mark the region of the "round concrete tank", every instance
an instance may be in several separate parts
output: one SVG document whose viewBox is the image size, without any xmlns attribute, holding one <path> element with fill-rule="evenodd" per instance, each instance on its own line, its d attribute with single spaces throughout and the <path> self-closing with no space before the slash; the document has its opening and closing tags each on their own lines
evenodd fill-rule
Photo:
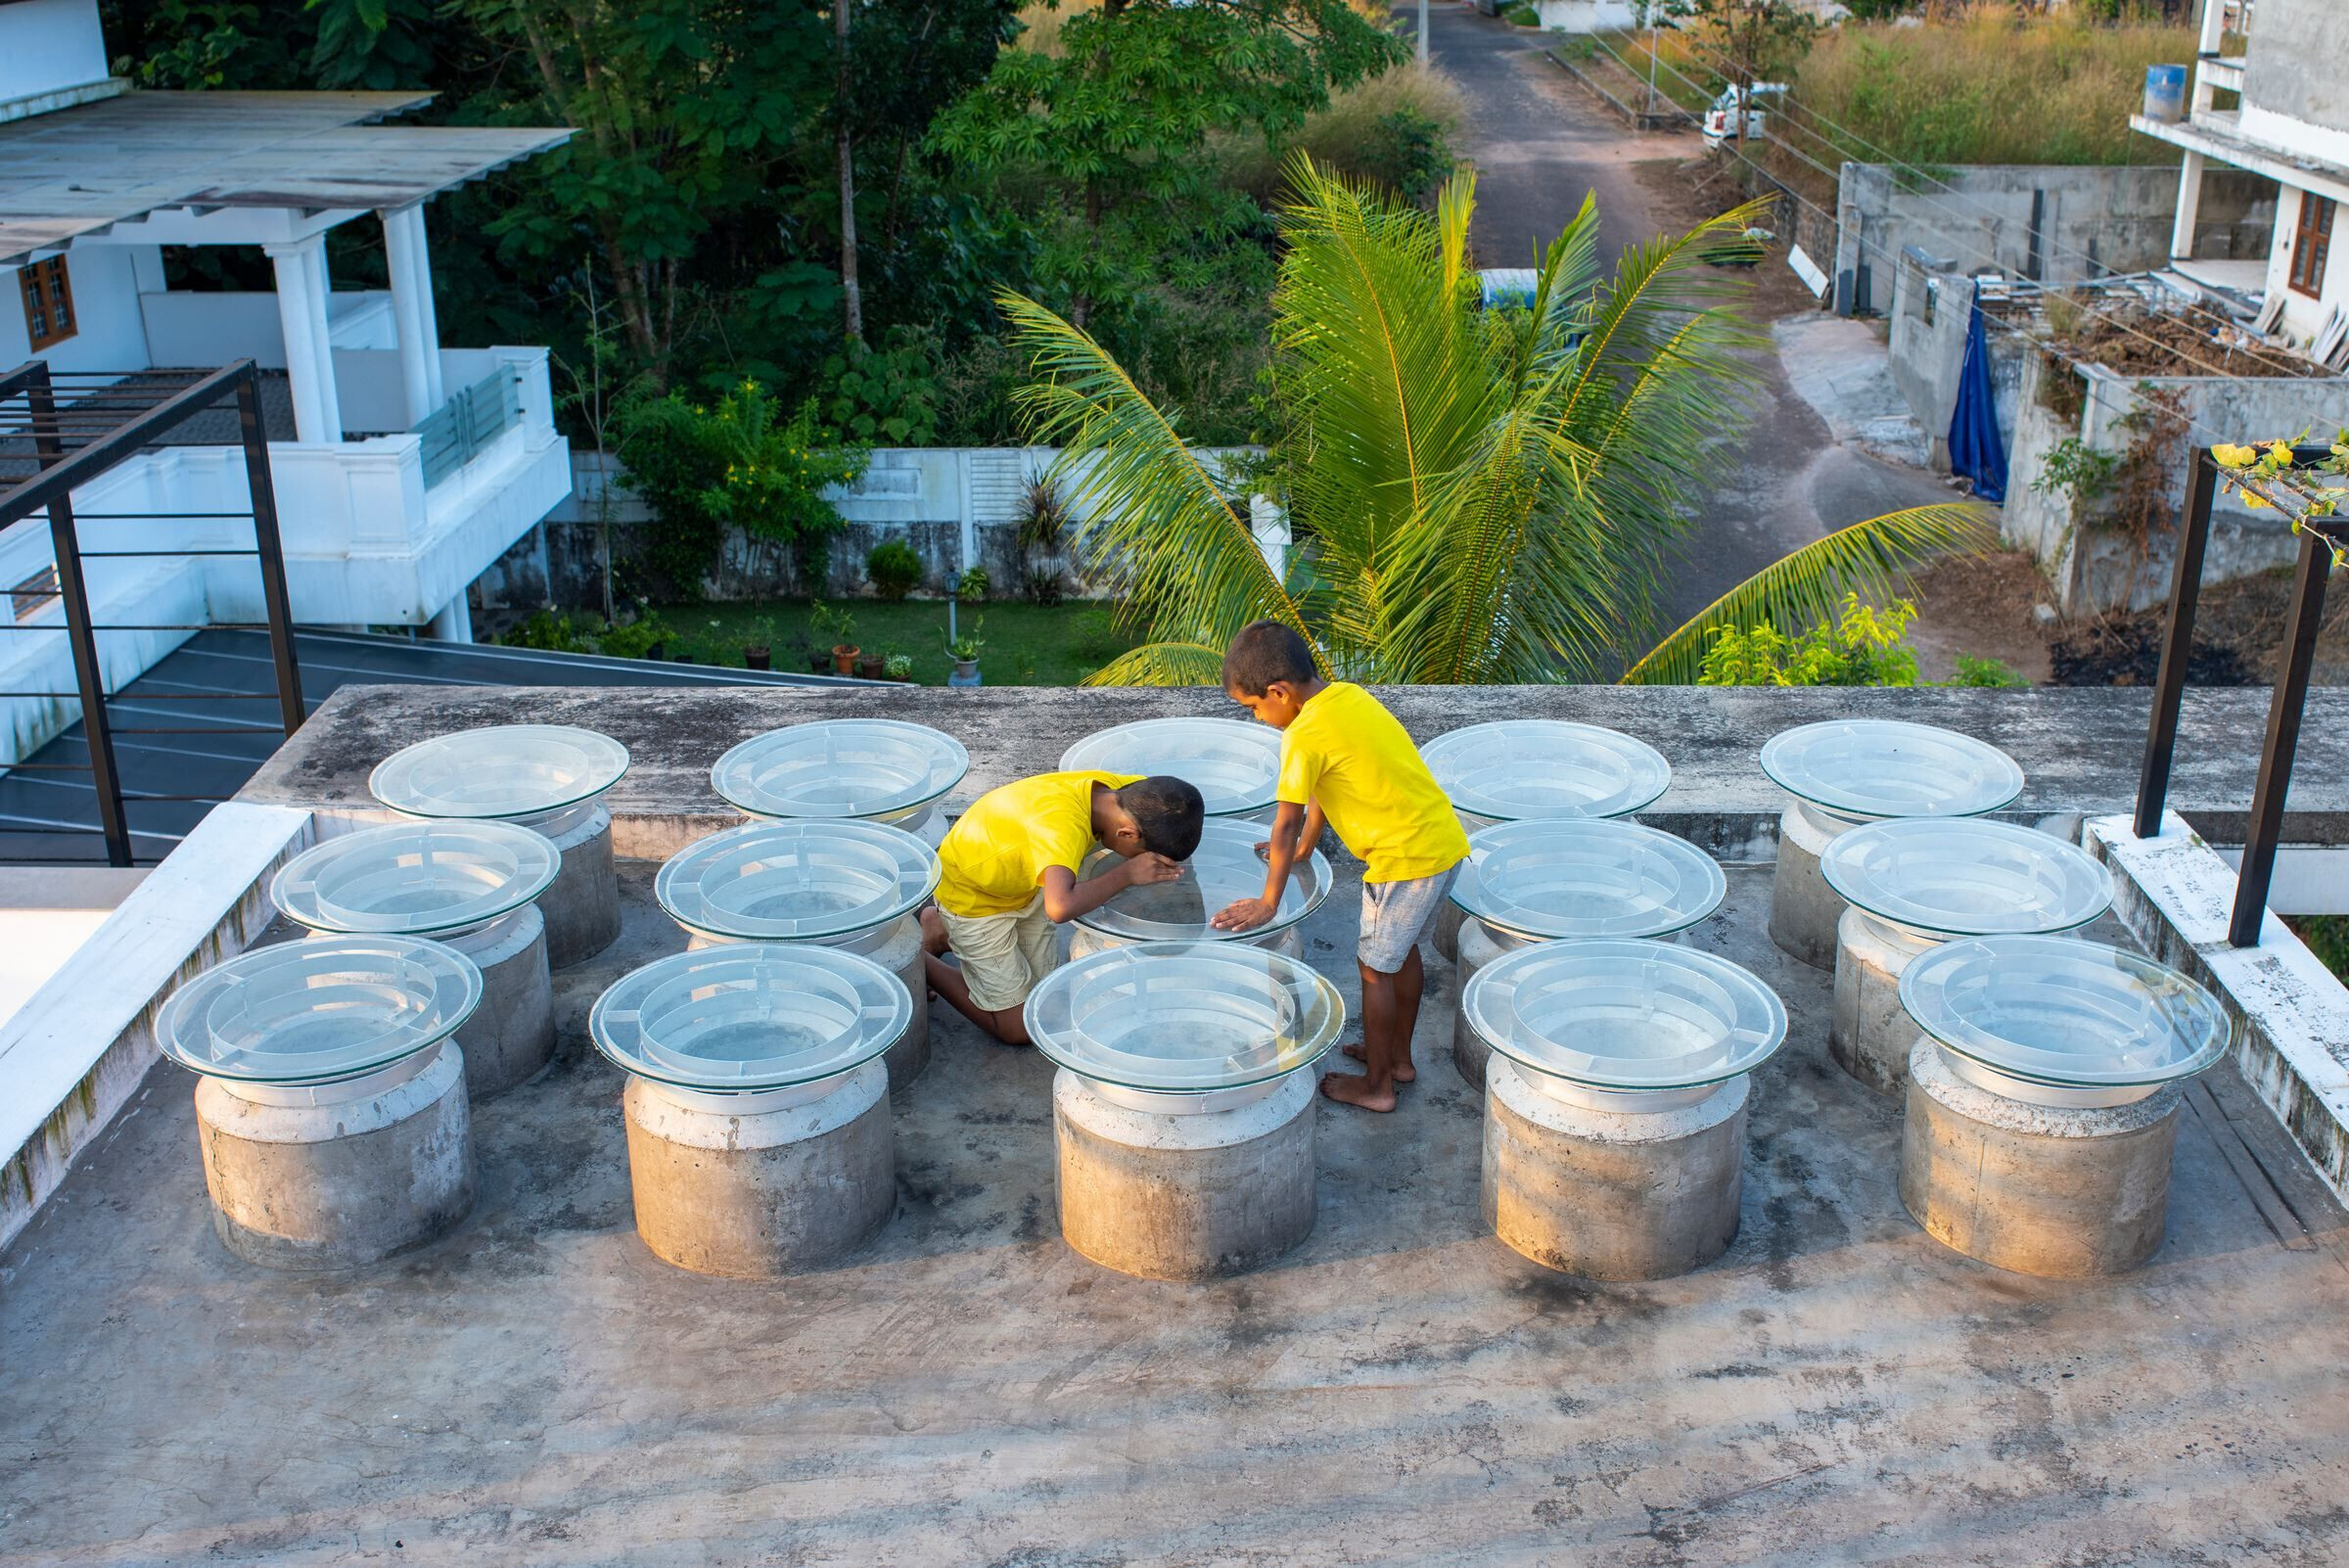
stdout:
<svg viewBox="0 0 2349 1568">
<path fill-rule="evenodd" d="M 1199 789 L 1207 816 L 1268 820 L 1274 806 L 1280 762 L 1281 732 L 1257 722 L 1215 717 L 1177 716 L 1121 724 L 1082 737 L 1065 751 L 1058 764 L 1061 770 L 1174 776 Z"/>
<path fill-rule="evenodd" d="M 589 1032 L 599 1050 L 630 1075 L 623 1099 L 636 1227 L 653 1254 L 683 1269 L 734 1277 L 768 1278 L 828 1267 L 861 1246 L 884 1226 L 895 1204 L 894 1146 L 884 1055 L 911 1021 L 911 998 L 899 978 L 864 957 L 820 945 L 743 943 L 673 954 L 629 973 L 603 993 L 590 1012 Z"/>
<path fill-rule="evenodd" d="M 1464 1081 L 1483 1089 L 1491 1048 L 1467 1018 L 1467 985 L 1482 968 L 1504 953 L 1539 943 L 1610 937 L 1671 940 L 1712 915 L 1727 894 L 1727 878 L 1712 857 L 1681 838 L 1627 821 L 1596 819 L 1528 819 L 1482 828 L 1470 837 L 1471 854 L 1453 884 L 1449 903 L 1466 917 L 1459 923 L 1456 954 L 1459 988 L 1453 1034 L 1453 1060 Z"/>
<path fill-rule="evenodd" d="M 904 721 L 876 719 L 835 719 L 805 722 L 754 736 L 724 753 L 712 767 L 711 780 L 715 793 L 748 815 L 771 819 L 864 819 L 909 832 L 934 850 L 943 840 L 947 824 L 940 803 L 968 773 L 969 758 L 960 742 L 936 728 Z"/>
<path fill-rule="evenodd" d="M 1101 1266 L 1143 1277 L 1196 1280 L 1249 1271 L 1291 1250 L 1309 1235 L 1314 1221 L 1315 1066 L 1336 1038 L 1344 1018 L 1343 1003 L 1331 983 L 1292 957 L 1245 943 L 1171 942 L 1118 946 L 1076 959 L 1047 976 L 1031 994 L 1023 1018 L 1038 1049 L 1061 1068 L 1054 1088 L 1058 1202 L 1064 1237 L 1072 1248 Z"/>
<path fill-rule="evenodd" d="M 1960 938 L 1911 960 L 1901 979 L 1902 1000 L 1923 1035 L 1909 1055 L 1900 1188 L 1904 1203 L 1927 1233 L 1958 1252 L 2010 1271 L 2056 1277 L 2101 1277 L 2133 1269 L 2155 1254 L 2163 1237 L 2181 1081 L 2217 1063 L 2234 1045 L 2233 1022 L 2211 992 L 2163 965 L 2104 945 L 2058 937 Z"/>
<path fill-rule="evenodd" d="M 611 843 L 611 819 L 600 799 L 624 774 L 630 760 L 621 743 L 580 727 L 553 725 L 499 725 L 460 731 L 416 743 L 387 758 L 370 775 L 369 788 L 378 802 L 406 817 L 424 819 L 503 820 L 533 829 L 552 842 L 561 859 L 554 881 L 537 897 L 549 965 L 558 970 L 591 957 L 617 939 L 620 929 L 619 886 Z"/>
<path fill-rule="evenodd" d="M 852 818 L 757 822 L 705 837 L 668 858 L 656 876 L 655 894 L 664 910 L 687 933 L 690 950 L 748 942 L 809 943 L 858 954 L 897 974 L 912 1000 L 911 1020 L 885 1056 L 891 1089 L 902 1089 L 920 1076 L 930 1062 L 929 995 L 918 911 L 937 886 L 940 862 L 929 845 L 900 828 Z"/>
<path fill-rule="evenodd" d="M 1699 1268 L 1727 1250 L 1738 1227 L 1749 1073 L 1781 1046 L 1787 1016 L 1777 997 L 1752 974 L 1716 955 L 1653 939 L 1597 939 L 1539 944 L 1496 958 L 1468 984 L 1468 1016 L 1496 1052 L 1489 1066 L 1482 1187 L 1485 1218 L 1504 1244 L 1547 1268 L 1600 1280 L 1655 1279 Z"/>
<path fill-rule="evenodd" d="M 157 1038 L 162 1053 L 204 1078 L 195 1094 L 200 1147 L 217 1235 L 232 1253 L 266 1268 L 326 1269 L 361 1267 L 434 1239 L 462 1219 L 474 1200 L 475 1174 L 463 1053 L 452 1038 L 482 999 L 483 974 L 469 958 L 438 944 L 402 936 L 323 936 L 252 950 L 214 966 L 175 992 L 158 1015 Z"/>
<path fill-rule="evenodd" d="M 1219 932 L 1210 925 L 1214 916 L 1235 900 L 1262 895 L 1267 865 L 1255 847 L 1264 840 L 1262 824 L 1237 817 L 1210 817 L 1204 824 L 1200 843 L 1177 881 L 1127 889 L 1102 905 L 1077 918 L 1069 932 L 1072 958 L 1142 942 L 1241 942 L 1296 956 L 1302 951 L 1299 934 L 1303 921 L 1327 899 L 1334 880 L 1329 863 L 1317 850 L 1295 865 L 1271 921 L 1246 933 Z M 1095 852 L 1079 870 L 1083 878 L 1107 869 L 1115 855 L 1107 850 Z"/>
<path fill-rule="evenodd" d="M 1861 825 L 1835 838 L 1819 860 L 1824 883 L 1847 904 L 1838 925 L 1830 1050 L 1844 1070 L 1881 1093 L 1902 1094 L 1916 1030 L 1899 999 L 1899 978 L 1914 957 L 1952 939 L 1991 935 L 2049 935 L 2073 930 L 2102 915 L 2112 900 L 2112 883 L 2105 869 L 2080 849 L 2036 829 L 1976 819 L 1913 818 Z"/>
<path fill-rule="evenodd" d="M 1669 786 L 1672 769 L 1661 754 L 1636 738 L 1600 726 L 1556 720 L 1503 720 L 1464 726 L 1434 737 L 1420 753 L 1470 836 L 1506 821 L 1625 817 L 1654 803 Z M 1461 910 L 1450 901 L 1440 912 L 1433 944 L 1446 958 L 1457 959 Z"/>
<path fill-rule="evenodd" d="M 534 1077 L 552 1058 L 556 1040 L 544 926 L 533 902 L 553 881 L 562 860 L 553 843 L 533 829 L 506 821 L 402 822 L 329 838 L 290 861 L 271 882 L 272 900 L 287 917 L 321 934 L 414 936 L 438 941 L 468 955 L 483 972 L 483 998 L 463 1029 L 462 1051 L 468 1098 L 480 1101 Z"/>
<path fill-rule="evenodd" d="M 1769 932 L 1780 949 L 1817 968 L 1834 966 L 1838 922 L 1846 905 L 1820 875 L 1819 860 L 1834 838 L 1862 823 L 1892 818 L 1972 816 L 2003 808 L 2019 797 L 2025 778 L 2019 766 L 2002 751 L 1957 732 L 1905 720 L 1828 720 L 1798 726 L 1772 737 L 1760 751 L 1761 767 L 1771 779 L 1797 799 L 1781 813 Z"/>
</svg>

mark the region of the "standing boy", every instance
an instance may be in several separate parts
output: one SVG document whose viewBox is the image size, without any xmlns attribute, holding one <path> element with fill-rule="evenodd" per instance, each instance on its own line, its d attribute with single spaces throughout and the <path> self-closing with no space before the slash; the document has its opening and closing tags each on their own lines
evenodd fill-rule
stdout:
<svg viewBox="0 0 2349 1568">
<path fill-rule="evenodd" d="M 1366 864 L 1358 960 L 1361 977 L 1363 1040 L 1345 1052 L 1365 1062 L 1365 1074 L 1326 1074 L 1320 1088 L 1333 1099 L 1379 1113 L 1395 1109 L 1395 1084 L 1415 1079 L 1409 1051 L 1424 981 L 1418 944 L 1428 935 L 1469 846 L 1455 814 L 1400 722 L 1359 685 L 1320 679 L 1310 647 L 1297 631 L 1275 621 L 1259 621 L 1241 629 L 1225 655 L 1221 673 L 1228 695 L 1283 733 L 1275 818 L 1266 853 L 1269 864 L 1263 898 L 1237 901 L 1214 918 L 1217 928 L 1243 932 L 1270 919 L 1294 862 L 1312 852 L 1326 822 Z"/>
<path fill-rule="evenodd" d="M 1057 772 L 1024 778 L 986 793 L 958 820 L 939 847 L 942 873 L 934 907 L 922 911 L 930 988 L 965 1016 L 1004 1044 L 1031 1044 L 1021 1011 L 1029 993 L 1061 961 L 1057 926 L 1090 911 L 1130 887 L 1174 881 L 1201 839 L 1204 804 L 1198 790 L 1180 778 L 1089 772 Z M 1115 866 L 1081 882 L 1076 871 L 1097 842 L 1122 857 Z M 938 956 L 950 948 L 960 958 L 960 970 Z"/>
</svg>

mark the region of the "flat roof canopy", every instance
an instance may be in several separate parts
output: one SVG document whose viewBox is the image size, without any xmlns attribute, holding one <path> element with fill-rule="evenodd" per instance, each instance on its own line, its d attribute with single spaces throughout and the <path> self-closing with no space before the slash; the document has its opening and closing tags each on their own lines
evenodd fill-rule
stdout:
<svg viewBox="0 0 2349 1568">
<path fill-rule="evenodd" d="M 429 103 L 429 92 L 139 92 L 0 124 L 0 264 L 19 264 L 41 252 L 164 208 L 264 208 L 304 209 L 388 208 L 410 205 L 567 141 L 570 129 L 393 126 L 371 123 Z"/>
</svg>

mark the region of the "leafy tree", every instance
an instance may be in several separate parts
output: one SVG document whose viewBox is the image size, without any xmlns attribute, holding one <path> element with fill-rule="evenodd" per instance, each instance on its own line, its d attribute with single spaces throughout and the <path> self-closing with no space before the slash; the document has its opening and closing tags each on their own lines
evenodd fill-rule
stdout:
<svg viewBox="0 0 2349 1568">
<path fill-rule="evenodd" d="M 1060 472 L 1093 559 L 1120 562 L 1130 614 L 1150 627 L 1150 641 L 1095 673 L 1099 684 L 1214 682 L 1227 639 L 1251 619 L 1278 619 L 1305 633 L 1329 670 L 1364 680 L 1442 683 L 1587 679 L 1617 667 L 1639 633 L 1700 491 L 1690 458 L 1735 420 L 1748 332 L 1726 306 L 1735 286 L 1702 266 L 1700 251 L 1754 220 L 1751 210 L 1731 211 L 1684 236 L 1627 249 L 1610 279 L 1596 268 L 1598 211 L 1589 199 L 1546 254 L 1532 309 L 1482 313 L 1466 252 L 1473 181 L 1451 181 L 1430 216 L 1296 161 L 1275 306 L 1272 477 L 1301 541 L 1284 576 L 1271 572 L 1228 490 L 1113 357 L 1083 331 L 1024 298 L 1003 300 L 1039 377 L 1022 392 L 1037 439 L 1063 446 Z M 1767 604 L 1834 606 L 1850 589 L 1877 598 L 1899 568 L 1930 552 L 1980 538 L 1979 507 L 1927 506 L 1857 527 L 1780 562 Z M 1821 615 L 1779 615 L 1777 624 L 1809 624 Z"/>
<path fill-rule="evenodd" d="M 942 115 L 932 133 L 937 146 L 968 167 L 984 170 L 1033 169 L 1076 194 L 1078 233 L 1052 249 L 1055 275 L 1045 280 L 1072 299 L 1072 319 L 1082 328 L 1096 301 L 1122 288 L 1137 248 L 1104 233 L 1136 216 L 1201 202 L 1213 187 L 1213 161 L 1200 155 L 1209 133 L 1246 125 L 1274 146 L 1289 137 L 1330 94 L 1406 57 L 1405 45 L 1340 0 L 1104 0 L 1100 7 L 1066 20 L 1053 50 L 1013 49 L 1002 52 L 985 83 Z"/>
</svg>

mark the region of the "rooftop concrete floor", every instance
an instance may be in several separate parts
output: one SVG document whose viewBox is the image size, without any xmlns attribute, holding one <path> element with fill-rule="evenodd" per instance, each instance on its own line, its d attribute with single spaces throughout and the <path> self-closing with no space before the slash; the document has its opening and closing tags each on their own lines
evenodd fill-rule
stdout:
<svg viewBox="0 0 2349 1568">
<path fill-rule="evenodd" d="M 1894 1188 L 1900 1116 L 1826 1058 L 1827 978 L 1783 960 L 1761 934 L 1768 871 L 1734 870 L 1727 908 L 1698 935 L 1778 987 L 1795 1023 L 1789 1047 L 1758 1075 L 1740 1237 L 1716 1266 L 1672 1282 L 1603 1287 L 1547 1272 L 1495 1242 L 1477 1217 L 1480 1105 L 1450 1067 L 1451 975 L 1435 964 L 1417 1049 L 1422 1078 L 1392 1119 L 1321 1107 L 1320 1224 L 1307 1245 L 1266 1272 L 1204 1288 L 1132 1280 L 1085 1264 L 1056 1238 L 1047 1064 L 940 1018 L 934 1066 L 898 1103 L 899 1212 L 877 1243 L 848 1268 L 772 1286 L 703 1279 L 655 1263 L 632 1235 L 618 1076 L 582 1039 L 585 1006 L 622 969 L 682 945 L 649 899 L 650 863 L 626 862 L 627 929 L 615 950 L 559 980 L 565 1044 L 549 1075 L 477 1110 L 483 1197 L 459 1232 L 405 1259 L 345 1277 L 285 1277 L 237 1264 L 209 1232 L 185 1074 L 163 1065 L 0 1264 L 0 1564 L 984 1564 L 1039 1568 L 1135 1564 L 2338 1563 L 2349 1551 L 2349 1408 L 2338 1366 L 2349 1332 L 2349 1256 L 2334 1210 L 2229 1068 L 2192 1090 L 2179 1141 L 2169 1241 L 2151 1268 L 2110 1284 L 2056 1283 L 2002 1274 L 1938 1248 L 1908 1220 Z M 1311 924 L 1314 958 L 1349 984 L 1353 878 Z"/>
</svg>

